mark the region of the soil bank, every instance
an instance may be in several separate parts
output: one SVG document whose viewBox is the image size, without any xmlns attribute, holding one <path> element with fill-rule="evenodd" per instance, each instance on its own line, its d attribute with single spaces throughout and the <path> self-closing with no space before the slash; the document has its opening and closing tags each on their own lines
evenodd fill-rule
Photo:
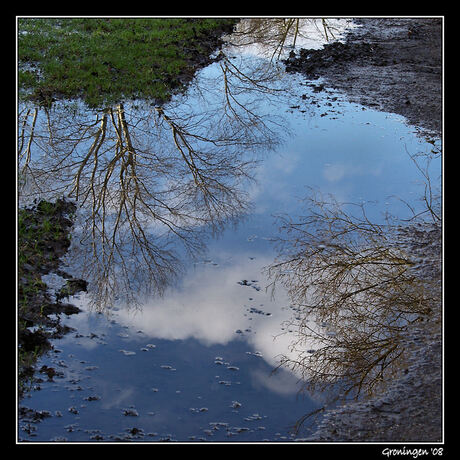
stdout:
<svg viewBox="0 0 460 460">
<path fill-rule="evenodd" d="M 405 116 L 410 124 L 420 127 L 423 131 L 440 136 L 442 128 L 442 26 L 442 18 L 358 18 L 353 21 L 359 26 L 351 29 L 345 38 L 344 43 L 338 42 L 331 43 L 319 50 L 302 50 L 296 56 L 293 52 L 286 61 L 287 71 L 304 73 L 308 78 L 323 78 L 327 86 L 340 90 L 346 93 L 352 102 L 380 110 Z"/>
</svg>

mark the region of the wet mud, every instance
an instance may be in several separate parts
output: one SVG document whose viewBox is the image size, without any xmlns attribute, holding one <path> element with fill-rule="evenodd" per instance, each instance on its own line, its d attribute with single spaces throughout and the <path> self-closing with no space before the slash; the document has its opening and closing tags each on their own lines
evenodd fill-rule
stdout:
<svg viewBox="0 0 460 460">
<path fill-rule="evenodd" d="M 18 251 L 18 380 L 19 385 L 18 392 L 20 399 L 35 380 L 35 366 L 37 358 L 51 349 L 50 339 L 60 338 L 72 329 L 61 323 L 61 315 L 70 315 L 78 313 L 81 309 L 65 301 L 66 298 L 80 291 L 86 290 L 86 281 L 74 279 L 68 274 L 59 269 L 61 257 L 66 253 L 70 245 L 69 233 L 72 226 L 71 218 L 76 208 L 74 204 L 65 200 L 57 200 L 54 204 L 43 200 L 34 206 L 19 210 Z M 67 284 L 56 295 L 52 295 L 46 283 L 42 279 L 42 275 L 54 273 L 67 280 Z M 50 378 L 56 373 L 53 368 L 39 370 Z"/>
<path fill-rule="evenodd" d="M 301 72 L 310 79 L 322 77 L 328 87 L 344 91 L 352 102 L 376 109 L 401 115 L 407 118 L 408 122 L 436 135 L 441 133 L 442 123 L 442 18 L 358 18 L 353 21 L 360 26 L 348 32 L 344 43 L 336 42 L 325 45 L 323 49 L 315 50 L 302 50 L 298 53 L 292 53 L 285 62 L 287 72 Z"/>
<path fill-rule="evenodd" d="M 438 303 L 432 305 L 432 311 L 425 321 L 413 323 L 402 339 L 402 346 L 405 351 L 407 358 L 399 376 L 389 383 L 386 390 L 367 399 L 346 404 L 334 409 L 327 411 L 320 425 L 312 435 L 304 440 L 314 442 L 443 442 L 442 361 L 442 307 L 440 299 Z M 441 226 L 434 224 L 426 224 L 402 229 L 401 239 L 406 239 L 406 246 L 416 263 L 412 269 L 418 277 L 434 283 L 432 289 L 441 300 Z"/>
</svg>

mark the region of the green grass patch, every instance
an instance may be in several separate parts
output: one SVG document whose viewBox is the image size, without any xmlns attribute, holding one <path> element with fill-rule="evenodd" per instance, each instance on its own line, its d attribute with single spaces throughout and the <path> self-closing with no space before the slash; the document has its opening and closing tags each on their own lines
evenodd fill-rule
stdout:
<svg viewBox="0 0 460 460">
<path fill-rule="evenodd" d="M 235 21 L 226 19 L 156 18 L 18 18 L 18 56 L 19 64 L 18 79 L 19 95 L 23 98 L 38 98 L 46 101 L 58 97 L 69 98 L 82 97 L 90 107 L 116 103 L 124 99 L 140 98 L 164 101 L 182 85 L 184 75 L 189 74 L 194 58 L 201 56 L 207 57 L 211 51 L 211 42 L 217 47 L 218 39 L 224 29 L 229 31 Z"/>
</svg>

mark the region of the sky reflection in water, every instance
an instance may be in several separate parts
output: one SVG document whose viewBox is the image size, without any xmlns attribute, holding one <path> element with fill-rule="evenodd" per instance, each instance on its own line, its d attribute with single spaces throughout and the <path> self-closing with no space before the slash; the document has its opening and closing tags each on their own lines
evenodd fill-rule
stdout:
<svg viewBox="0 0 460 460">
<path fill-rule="evenodd" d="M 86 311 L 69 319 L 68 323 L 78 330 L 55 344 L 59 351 L 42 361 L 64 372 L 63 377 L 42 384 L 42 391 L 34 393 L 23 405 L 52 411 L 53 416 L 39 423 L 34 436 L 19 435 L 31 440 L 65 439 L 71 441 L 131 439 L 142 441 L 172 440 L 242 441 L 291 440 L 288 428 L 321 402 L 308 397 L 297 399 L 298 379 L 285 370 L 271 376 L 280 354 L 289 353 L 291 332 L 284 329 L 283 322 L 295 314 L 283 290 L 277 290 L 274 299 L 266 289 L 269 283 L 262 272 L 262 268 L 273 262 L 274 250 L 270 240 L 278 233 L 272 216 L 281 213 L 299 214 L 299 199 L 305 197 L 308 185 L 333 194 L 340 201 L 378 201 L 378 205 L 370 208 L 369 217 L 378 219 L 384 210 L 400 215 L 408 212 L 407 207 L 396 197 L 413 202 L 423 191 L 422 179 L 408 156 L 431 148 L 402 122 L 402 117 L 378 112 L 348 103 L 339 95 L 329 91 L 318 93 L 296 76 L 286 76 L 301 83 L 294 110 L 287 103 L 277 110 L 287 121 L 293 134 L 256 169 L 256 182 L 249 190 L 255 212 L 235 229 L 227 229 L 218 239 L 210 241 L 205 258 L 191 265 L 178 285 L 168 290 L 162 298 L 147 298 L 139 311 L 120 308 L 109 318 Z M 440 162 L 432 162 L 431 171 L 436 180 L 440 174 Z M 82 296 L 74 302 L 84 308 L 87 300 Z"/>
</svg>

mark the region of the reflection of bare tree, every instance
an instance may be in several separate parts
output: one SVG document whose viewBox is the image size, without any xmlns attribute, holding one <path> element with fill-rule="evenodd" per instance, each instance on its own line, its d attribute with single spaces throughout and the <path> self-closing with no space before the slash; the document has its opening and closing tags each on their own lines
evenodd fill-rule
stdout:
<svg viewBox="0 0 460 460">
<path fill-rule="evenodd" d="M 406 152 L 421 176 L 424 188 L 424 192 L 420 199 L 422 202 L 421 210 L 416 210 L 413 205 L 404 200 L 400 197 L 393 197 L 404 202 L 411 212 L 412 216 L 408 220 L 410 221 L 420 219 L 422 216 L 427 217 L 435 223 L 440 224 L 442 211 L 441 206 L 442 201 L 439 186 L 435 185 L 430 173 L 430 165 L 431 161 L 441 154 L 441 149 L 433 141 L 433 147 L 429 153 L 423 152 L 410 155 L 406 147 Z M 440 183 L 440 177 L 435 181 Z"/>
<path fill-rule="evenodd" d="M 81 207 L 80 221 L 75 232 L 90 251 L 85 256 L 83 276 L 95 283 L 95 304 L 101 307 L 112 302 L 122 292 L 134 301 L 142 286 L 161 293 L 177 272 L 181 252 L 195 254 L 202 248 L 205 232 L 221 230 L 226 223 L 238 221 L 249 209 L 246 190 L 256 158 L 252 153 L 261 146 L 268 148 L 276 140 L 263 115 L 257 113 L 256 103 L 245 97 L 251 90 L 265 98 L 270 93 L 269 82 L 257 76 L 243 75 L 224 58 L 220 62 L 222 89 L 219 94 L 221 98 L 205 111 L 192 107 L 170 105 L 168 109 L 143 104 L 142 111 L 124 103 L 93 113 L 76 104 L 66 105 L 57 104 L 47 109 L 25 109 L 20 113 L 18 136 L 21 192 L 23 196 L 53 195 L 74 197 Z M 204 90 L 198 89 L 201 98 L 194 98 L 197 106 L 205 100 Z"/>
<path fill-rule="evenodd" d="M 370 395 L 398 373 L 406 355 L 402 340 L 410 323 L 431 319 L 433 305 L 440 300 L 439 276 L 423 281 L 413 272 L 414 260 L 407 247 L 402 244 L 402 234 L 396 226 L 385 224 L 377 225 L 369 220 L 363 205 L 341 205 L 331 197 L 312 194 L 308 201 L 308 214 L 294 221 L 288 217 L 281 218 L 284 237 L 279 240 L 279 259 L 267 269 L 274 281 L 286 287 L 297 313 L 290 326 L 299 332 L 291 346 L 292 353 L 282 359 L 281 366 L 286 366 L 300 375 L 307 391 L 334 389 L 343 398 L 358 397 L 362 394 Z M 436 244 L 440 228 L 434 223 Z M 438 264 L 436 259 L 424 263 Z"/>
<path fill-rule="evenodd" d="M 313 32 L 317 37 L 327 40 L 334 39 L 336 32 L 336 28 L 334 24 L 334 20 L 323 18 L 249 18 L 239 22 L 235 32 L 232 35 L 232 43 L 238 46 L 246 46 L 249 44 L 262 44 L 266 49 L 268 54 L 273 58 L 279 58 L 284 48 L 289 47 L 294 48 L 298 41 L 305 38 L 310 39 Z"/>
</svg>

